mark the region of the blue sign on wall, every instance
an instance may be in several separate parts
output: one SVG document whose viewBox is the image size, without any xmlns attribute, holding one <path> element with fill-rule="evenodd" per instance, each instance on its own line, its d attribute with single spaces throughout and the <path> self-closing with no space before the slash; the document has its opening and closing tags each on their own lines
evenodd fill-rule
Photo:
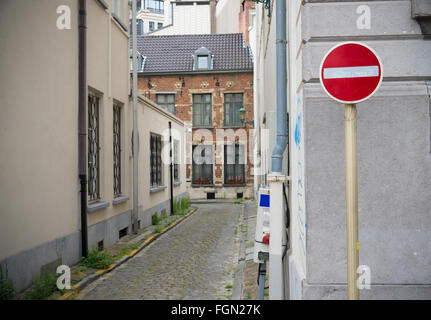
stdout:
<svg viewBox="0 0 431 320">
<path fill-rule="evenodd" d="M 270 205 L 270 195 L 266 194 L 261 194 L 260 198 L 260 202 L 259 206 L 262 207 L 268 207 L 269 209 Z"/>
</svg>

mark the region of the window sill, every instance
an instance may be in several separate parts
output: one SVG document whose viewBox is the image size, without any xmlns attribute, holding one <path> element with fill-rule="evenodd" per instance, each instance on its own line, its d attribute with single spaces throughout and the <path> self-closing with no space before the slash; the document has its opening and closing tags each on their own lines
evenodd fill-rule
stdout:
<svg viewBox="0 0 431 320">
<path fill-rule="evenodd" d="M 215 187 L 215 185 L 213 184 L 191 184 L 192 187 Z"/>
<path fill-rule="evenodd" d="M 181 184 L 181 182 L 179 181 L 177 181 L 173 183 L 174 187 L 180 186 Z"/>
<path fill-rule="evenodd" d="M 150 193 L 154 193 L 167 189 L 167 186 L 157 186 L 159 187 L 154 187 L 150 188 Z"/>
<path fill-rule="evenodd" d="M 246 187 L 247 185 L 243 183 L 239 184 L 225 184 L 227 183 L 223 184 L 223 187 Z"/>
<path fill-rule="evenodd" d="M 223 129 L 234 128 L 246 128 L 246 126 L 244 125 L 225 125 L 224 124 Z"/>
<path fill-rule="evenodd" d="M 193 125 L 192 129 L 214 129 L 214 126 L 195 126 Z"/>
<path fill-rule="evenodd" d="M 91 204 L 87 206 L 87 213 L 89 213 L 97 211 L 103 209 L 110 206 L 109 202 L 103 201 L 98 201 L 98 202 Z"/>
<path fill-rule="evenodd" d="M 115 205 L 123 203 L 129 200 L 130 198 L 127 196 L 117 196 L 117 197 L 113 199 L 112 204 Z"/>
</svg>

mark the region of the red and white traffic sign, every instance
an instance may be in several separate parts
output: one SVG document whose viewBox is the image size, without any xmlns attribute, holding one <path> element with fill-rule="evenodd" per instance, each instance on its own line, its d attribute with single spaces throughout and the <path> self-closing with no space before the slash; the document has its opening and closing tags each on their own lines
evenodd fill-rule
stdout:
<svg viewBox="0 0 431 320">
<path fill-rule="evenodd" d="M 344 42 L 330 49 L 323 59 L 320 68 L 320 82 L 326 93 L 335 100 L 344 104 L 354 104 L 364 101 L 373 95 L 379 89 L 383 76 L 382 65 L 379 58 L 373 49 L 364 44 L 356 42 Z"/>
</svg>

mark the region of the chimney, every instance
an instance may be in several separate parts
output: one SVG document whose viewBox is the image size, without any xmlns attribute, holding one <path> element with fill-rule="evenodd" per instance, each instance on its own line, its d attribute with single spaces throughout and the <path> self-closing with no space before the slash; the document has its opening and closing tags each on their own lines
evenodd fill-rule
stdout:
<svg viewBox="0 0 431 320">
<path fill-rule="evenodd" d="M 216 0 L 210 0 L 210 15 L 211 31 L 210 29 L 211 34 L 215 34 L 216 32 Z"/>
</svg>

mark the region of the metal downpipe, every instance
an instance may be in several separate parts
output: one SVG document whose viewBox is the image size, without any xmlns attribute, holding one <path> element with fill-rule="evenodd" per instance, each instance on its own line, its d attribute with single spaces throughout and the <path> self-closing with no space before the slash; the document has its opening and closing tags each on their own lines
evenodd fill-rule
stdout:
<svg viewBox="0 0 431 320">
<path fill-rule="evenodd" d="M 80 185 L 80 203 L 81 225 L 81 252 L 82 256 L 87 257 L 88 253 L 87 215 L 87 158 L 86 154 L 87 144 L 87 91 L 86 66 L 86 42 L 87 34 L 86 11 L 86 0 L 79 0 L 79 28 L 78 45 L 79 49 L 78 64 L 78 130 L 78 165 Z"/>
<path fill-rule="evenodd" d="M 272 157 L 272 166 L 271 171 L 274 173 L 282 173 L 283 154 L 287 145 L 287 86 L 287 51 L 286 46 L 287 42 L 286 37 L 286 0 L 278 0 L 276 7 L 276 88 L 276 92 L 277 108 L 276 112 L 277 122 L 277 133 L 276 144 L 273 150 Z"/>
</svg>

